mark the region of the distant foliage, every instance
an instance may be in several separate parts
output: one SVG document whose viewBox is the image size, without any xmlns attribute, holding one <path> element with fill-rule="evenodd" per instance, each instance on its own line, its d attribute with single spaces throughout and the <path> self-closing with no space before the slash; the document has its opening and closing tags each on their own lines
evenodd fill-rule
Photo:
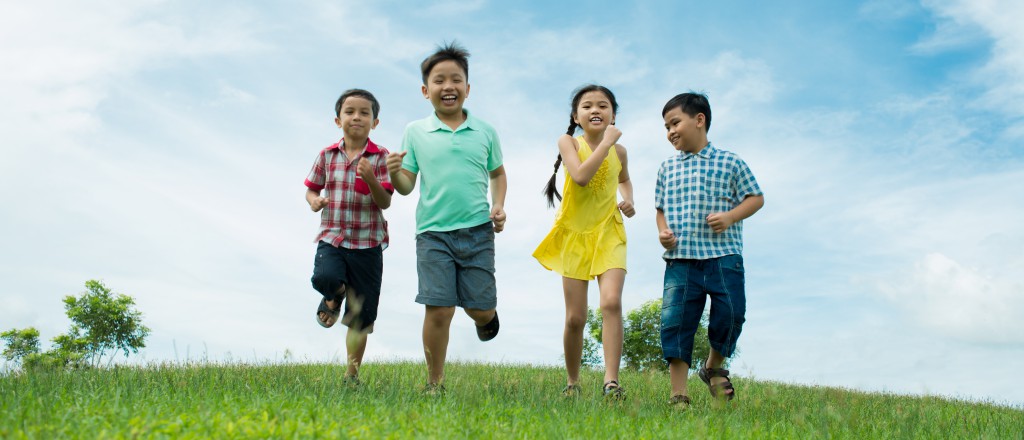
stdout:
<svg viewBox="0 0 1024 440">
<path fill-rule="evenodd" d="M 662 301 L 660 298 L 645 303 L 625 315 L 624 326 L 623 364 L 625 368 L 641 371 L 653 369 L 667 371 L 667 363 L 664 361 L 660 337 Z M 588 330 L 585 334 L 584 349 L 584 365 L 598 366 L 601 362 L 600 349 L 602 341 L 602 327 L 603 321 L 599 310 L 591 308 L 588 312 L 587 326 Z M 706 312 L 702 317 L 695 334 L 692 371 L 698 369 L 711 352 L 707 334 L 708 316 Z M 728 358 L 725 365 L 728 366 Z M 587 364 L 588 359 L 592 362 Z"/>
<path fill-rule="evenodd" d="M 5 342 L 5 348 L 2 354 L 7 361 L 17 364 L 21 364 L 24 358 L 34 354 L 38 354 L 40 350 L 39 331 L 32 327 L 20 330 L 14 329 L 0 333 L 0 338 Z"/>
<path fill-rule="evenodd" d="M 129 296 L 113 293 L 100 281 L 90 280 L 85 283 L 86 290 L 80 297 L 68 296 L 63 299 L 67 316 L 74 322 L 68 332 L 52 338 L 53 348 L 45 352 L 40 352 L 38 329 L 30 328 L 19 330 L 14 329 L 0 334 L 6 345 L 3 355 L 7 360 L 21 365 L 25 370 L 46 369 L 74 369 L 99 366 L 104 356 L 109 353 L 108 363 L 114 359 L 118 351 L 122 351 L 126 357 L 131 353 L 137 353 L 139 349 L 145 347 L 145 339 L 151 330 L 142 324 L 142 314 L 134 308 L 134 300 Z"/>
<path fill-rule="evenodd" d="M 126 295 L 113 293 L 99 281 L 90 280 L 85 283 L 87 291 L 79 298 L 68 296 L 64 298 L 65 309 L 68 316 L 73 322 L 69 338 L 76 339 L 67 343 L 77 348 L 84 348 L 83 354 L 92 366 L 96 366 L 107 352 L 114 350 L 110 357 L 111 361 L 118 350 L 122 351 L 126 357 L 132 352 L 137 353 L 139 348 L 145 347 L 145 340 L 151 329 L 142 325 L 140 312 L 134 309 L 134 300 Z"/>
</svg>

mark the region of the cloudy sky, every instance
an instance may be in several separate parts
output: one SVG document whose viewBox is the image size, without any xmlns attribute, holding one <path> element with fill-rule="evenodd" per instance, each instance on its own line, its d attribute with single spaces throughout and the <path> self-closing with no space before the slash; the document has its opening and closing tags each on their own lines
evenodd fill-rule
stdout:
<svg viewBox="0 0 1024 440">
<path fill-rule="evenodd" d="M 432 111 L 420 93 L 419 63 L 441 41 L 456 39 L 471 51 L 469 109 L 495 125 L 502 139 L 509 181 L 507 230 L 496 239 L 502 334 L 490 344 L 478 342 L 468 316 L 455 317 L 449 354 L 453 359 L 558 365 L 564 308 L 559 276 L 544 270 L 529 256 L 554 219 L 540 195 L 566 124 L 572 89 L 589 81 L 607 85 L 622 104 L 617 120 L 630 156 L 638 214 L 628 221 L 629 268 L 623 300 L 626 310 L 661 296 L 662 265 L 654 220 L 654 173 L 670 154 L 659 110 L 671 95 L 693 89 L 708 93 L 715 118 L 710 140 L 745 157 L 766 193 L 766 206 L 744 224 L 749 314 L 733 371 L 747 377 L 888 392 L 942 395 L 1023 405 L 1024 389 L 1009 382 L 1024 365 L 1024 202 L 1024 27 L 1024 4 L 1010 0 L 963 0 L 807 2 L 537 2 L 451 1 L 420 8 L 403 1 L 335 2 L 47 1 L 0 4 L 0 295 L 1 329 L 35 326 L 47 340 L 68 328 L 60 298 L 82 292 L 87 279 L 100 279 L 117 292 L 133 295 L 152 333 L 141 361 L 338 361 L 344 358 L 342 329 L 323 330 L 313 322 L 317 295 L 309 285 L 318 219 L 305 202 L 303 181 L 318 151 L 341 137 L 331 118 L 336 97 L 347 87 L 369 88 L 382 101 L 381 123 L 371 138 L 386 146 L 398 146 L 405 124 Z M 368 347 L 368 360 L 421 359 L 422 306 L 415 304 L 414 192 L 385 211 L 392 227 L 379 320 Z"/>
</svg>

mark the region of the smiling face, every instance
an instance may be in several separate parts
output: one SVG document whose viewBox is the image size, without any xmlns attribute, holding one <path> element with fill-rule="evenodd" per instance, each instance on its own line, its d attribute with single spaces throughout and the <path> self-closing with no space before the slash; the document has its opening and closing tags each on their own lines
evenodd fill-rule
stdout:
<svg viewBox="0 0 1024 440">
<path fill-rule="evenodd" d="M 614 124 L 614 117 L 613 104 L 607 95 L 600 91 L 590 91 L 583 94 L 577 106 L 574 110 L 573 119 L 585 132 L 601 132 L 609 125 Z"/>
<path fill-rule="evenodd" d="M 343 101 L 339 114 L 335 120 L 336 125 L 343 130 L 346 139 L 353 140 L 362 140 L 368 138 L 370 131 L 376 127 L 379 121 L 373 117 L 372 101 L 359 96 L 349 96 Z"/>
<path fill-rule="evenodd" d="M 691 116 L 682 111 L 681 107 L 677 107 L 665 113 L 664 118 L 668 141 L 672 144 L 675 149 L 689 153 L 698 153 L 707 143 L 707 134 L 704 128 L 705 124 L 705 118 L 703 113 L 698 113 L 694 116 Z"/>
<path fill-rule="evenodd" d="M 467 80 L 466 73 L 455 61 L 447 60 L 438 63 L 432 68 L 427 77 L 427 83 L 422 86 L 422 92 L 425 98 L 430 100 L 439 119 L 457 119 L 462 118 L 463 104 L 469 93 L 470 87 Z"/>
</svg>

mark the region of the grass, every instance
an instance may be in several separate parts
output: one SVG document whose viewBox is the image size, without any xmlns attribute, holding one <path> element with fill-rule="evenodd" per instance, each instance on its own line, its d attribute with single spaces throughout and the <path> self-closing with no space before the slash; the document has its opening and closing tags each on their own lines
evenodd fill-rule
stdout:
<svg viewBox="0 0 1024 440">
<path fill-rule="evenodd" d="M 798 386 L 734 378 L 740 398 L 732 405 L 710 400 L 705 386 L 694 377 L 689 384 L 693 405 L 686 411 L 675 410 L 666 405 L 669 387 L 667 374 L 624 372 L 621 379 L 629 398 L 622 402 L 606 402 L 600 397 L 601 372 L 587 371 L 583 375 L 584 394 L 578 399 L 565 399 L 558 394 L 564 383 L 564 372 L 560 368 L 456 363 L 447 367 L 447 395 L 438 398 L 420 394 L 426 376 L 423 363 L 366 364 L 361 373 L 363 385 L 355 390 L 340 385 L 344 366 L 323 364 L 287 365 L 206 365 L 137 367 L 0 376 L 0 438 L 374 438 L 924 438 L 1024 438 L 1024 413 L 1022 409 L 936 398 L 873 394 L 831 388 Z"/>
</svg>

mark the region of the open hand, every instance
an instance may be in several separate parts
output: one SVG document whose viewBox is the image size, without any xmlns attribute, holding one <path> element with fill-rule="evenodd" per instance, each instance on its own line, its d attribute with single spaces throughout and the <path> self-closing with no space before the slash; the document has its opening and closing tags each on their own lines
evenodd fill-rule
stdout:
<svg viewBox="0 0 1024 440">
<path fill-rule="evenodd" d="M 659 240 L 661 244 L 664 248 L 668 250 L 673 249 L 676 245 L 677 240 L 676 238 L 670 229 L 662 229 L 659 234 Z"/>
<path fill-rule="evenodd" d="M 494 206 L 491 211 L 490 218 L 493 223 L 494 232 L 499 233 L 503 231 L 506 219 L 506 215 L 504 211 L 502 206 Z"/>
</svg>

